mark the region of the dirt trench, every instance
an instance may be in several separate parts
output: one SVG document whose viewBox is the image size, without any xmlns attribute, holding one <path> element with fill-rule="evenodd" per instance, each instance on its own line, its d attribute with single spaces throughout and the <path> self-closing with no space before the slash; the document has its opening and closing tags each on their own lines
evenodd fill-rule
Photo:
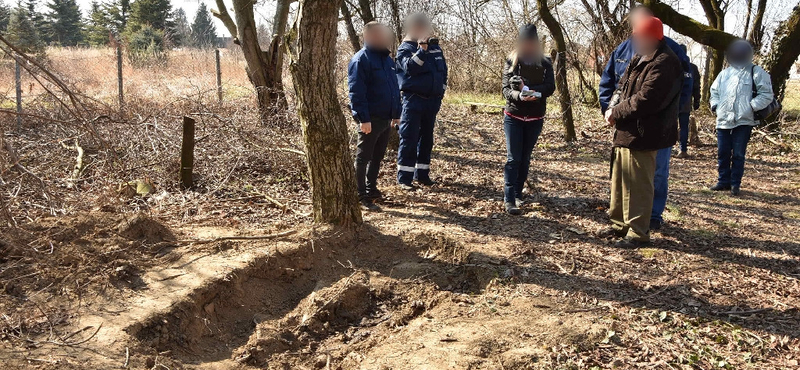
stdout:
<svg viewBox="0 0 800 370">
<path fill-rule="evenodd" d="M 258 257 L 245 266 L 231 271 L 220 278 L 210 280 L 164 311 L 157 311 L 124 329 L 143 346 L 165 355 L 180 365 L 205 368 L 257 367 L 262 368 L 324 368 L 332 363 L 347 369 L 348 355 L 364 350 L 379 343 L 444 300 L 452 302 L 451 297 L 477 293 L 505 271 L 502 266 L 475 262 L 456 241 L 419 233 L 400 238 L 390 237 L 370 231 L 352 235 L 315 238 L 299 244 L 283 243 L 272 253 Z M 152 364 L 152 359 L 146 359 L 145 367 Z"/>
</svg>

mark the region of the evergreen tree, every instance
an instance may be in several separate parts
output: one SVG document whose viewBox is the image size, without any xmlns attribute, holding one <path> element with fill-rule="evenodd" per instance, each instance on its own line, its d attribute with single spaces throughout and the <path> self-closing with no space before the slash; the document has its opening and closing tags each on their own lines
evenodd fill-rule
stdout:
<svg viewBox="0 0 800 370">
<path fill-rule="evenodd" d="M 174 28 L 170 32 L 170 36 L 173 43 L 177 46 L 187 47 L 192 46 L 192 29 L 185 12 L 182 8 L 178 8 L 174 13 L 173 17 L 174 19 Z"/>
<path fill-rule="evenodd" d="M 0 0 L 0 34 L 4 34 L 8 26 L 9 21 L 11 16 L 11 8 Z"/>
<path fill-rule="evenodd" d="M 108 27 L 117 38 L 125 32 L 130 17 L 131 7 L 130 0 L 113 0 L 113 1 L 102 6 L 104 12 L 108 23 Z"/>
<path fill-rule="evenodd" d="M 27 0 L 26 4 L 27 10 L 27 16 L 37 33 L 37 38 L 46 45 L 50 40 L 48 36 L 50 35 L 49 27 L 45 19 L 44 15 L 37 10 L 38 5 L 37 0 Z"/>
<path fill-rule="evenodd" d="M 26 7 L 19 6 L 12 11 L 5 35 L 8 41 L 26 53 L 37 54 L 44 51 L 44 45 L 39 37 L 39 33 L 35 27 Z"/>
<path fill-rule="evenodd" d="M 172 8 L 170 0 L 135 0 L 131 6 L 129 23 L 125 31 L 135 32 L 142 28 L 142 26 L 147 25 L 151 26 L 154 30 L 167 31 L 173 28 L 173 22 L 171 18 Z"/>
<path fill-rule="evenodd" d="M 196 47 L 205 48 L 216 46 L 216 29 L 209 12 L 208 9 L 204 3 L 200 3 L 200 5 L 195 16 L 192 26 L 192 34 Z"/>
<path fill-rule="evenodd" d="M 88 43 L 93 46 L 101 46 L 106 45 L 110 42 L 109 35 L 113 33 L 111 27 L 112 23 L 109 16 L 102 5 L 96 1 L 92 1 L 90 11 L 86 24 L 85 38 Z"/>
<path fill-rule="evenodd" d="M 76 0 L 52 0 L 47 5 L 50 11 L 47 15 L 48 29 L 50 33 L 49 37 L 52 42 L 62 46 L 76 46 L 83 41 L 83 24 L 80 10 L 77 4 Z"/>
</svg>

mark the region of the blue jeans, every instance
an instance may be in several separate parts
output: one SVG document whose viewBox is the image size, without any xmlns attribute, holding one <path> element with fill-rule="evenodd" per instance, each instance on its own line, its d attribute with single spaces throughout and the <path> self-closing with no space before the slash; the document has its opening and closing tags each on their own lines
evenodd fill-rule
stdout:
<svg viewBox="0 0 800 370">
<path fill-rule="evenodd" d="M 506 138 L 507 154 L 507 160 L 504 169 L 504 198 L 506 202 L 514 202 L 516 198 L 521 198 L 525 182 L 528 176 L 532 152 L 541 133 L 543 128 L 543 120 L 531 121 L 522 121 L 505 115 L 504 124 L 504 129 Z"/>
<path fill-rule="evenodd" d="M 690 112 L 680 112 L 679 115 L 680 134 L 679 139 L 681 152 L 686 152 L 688 148 L 689 131 L 690 117 Z"/>
<path fill-rule="evenodd" d="M 401 184 L 411 185 L 413 179 L 429 180 L 431 154 L 434 142 L 434 127 L 437 115 L 441 106 L 441 98 L 426 99 L 416 95 L 403 95 L 403 108 L 399 127 L 398 170 L 397 181 Z"/>
<path fill-rule="evenodd" d="M 744 169 L 746 151 L 750 138 L 753 127 L 748 125 L 744 125 L 729 129 L 717 129 L 718 147 L 718 170 L 719 174 L 718 183 L 722 185 L 737 187 L 741 185 Z"/>
<path fill-rule="evenodd" d="M 669 170 L 672 147 L 662 149 L 658 150 L 656 160 L 656 166 L 654 180 L 654 193 L 653 206 L 651 214 L 651 221 L 663 221 L 662 215 L 667 203 L 668 193 Z"/>
</svg>

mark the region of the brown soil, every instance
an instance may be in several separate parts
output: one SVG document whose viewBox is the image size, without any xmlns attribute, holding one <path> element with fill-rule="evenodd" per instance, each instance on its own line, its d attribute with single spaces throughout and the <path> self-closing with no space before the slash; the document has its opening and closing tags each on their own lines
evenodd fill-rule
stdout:
<svg viewBox="0 0 800 370">
<path fill-rule="evenodd" d="M 800 170 L 797 153 L 785 153 L 764 140 L 754 139 L 742 197 L 704 191 L 714 178 L 714 147 L 691 148 L 692 159 L 673 161 L 667 226 L 655 235 L 654 247 L 622 251 L 591 234 L 607 224 L 607 130 L 597 121 L 583 124 L 583 138 L 577 145 L 565 145 L 553 123 L 547 128 L 535 153 L 529 203 L 520 218 L 501 213 L 503 141 L 496 115 L 472 114 L 449 106 L 442 115 L 449 120 L 437 130 L 438 145 L 433 165 L 439 185 L 404 194 L 391 187 L 394 167 L 388 159 L 381 174 L 386 196 L 381 213 L 365 214 L 366 223 L 355 230 L 313 227 L 301 215 L 308 207 L 256 220 L 252 214 L 266 205 L 246 200 L 193 208 L 192 222 L 173 217 L 176 211 L 149 214 L 90 212 L 32 220 L 0 236 L 0 281 L 5 293 L 0 298 L 0 361 L 12 368 L 75 369 L 184 369 L 520 369 L 691 368 L 794 369 L 800 360 L 800 224 Z M 273 240 L 242 240 L 189 243 L 185 240 L 237 235 L 267 235 L 291 228 L 299 232 Z"/>
</svg>

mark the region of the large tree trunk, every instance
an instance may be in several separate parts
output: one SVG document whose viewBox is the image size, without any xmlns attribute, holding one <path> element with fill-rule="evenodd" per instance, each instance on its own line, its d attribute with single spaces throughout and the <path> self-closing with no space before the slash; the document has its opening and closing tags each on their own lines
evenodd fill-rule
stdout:
<svg viewBox="0 0 800 370">
<path fill-rule="evenodd" d="M 262 122 L 268 119 L 276 104 L 283 101 L 281 77 L 282 61 L 282 55 L 280 43 L 282 32 L 274 37 L 269 50 L 263 51 L 259 44 L 254 12 L 254 2 L 249 0 L 233 0 L 234 17 L 230 15 L 223 0 L 216 0 L 218 10 L 212 10 L 212 14 L 221 20 L 231 34 L 235 42 L 241 46 L 246 63 L 246 71 L 249 79 L 256 91 L 258 106 Z M 285 26 L 290 0 L 279 0 L 275 29 Z"/>
<path fill-rule="evenodd" d="M 291 31 L 289 45 L 290 66 L 297 98 L 297 104 L 307 156 L 309 174 L 312 191 L 312 203 L 315 222 L 348 225 L 361 223 L 362 219 L 356 192 L 354 168 L 348 145 L 349 141 L 346 122 L 334 88 L 337 83 L 334 75 L 338 17 L 341 1 L 321 0 L 301 0 L 298 17 Z"/>
<path fill-rule="evenodd" d="M 785 95 L 786 82 L 794 64 L 800 55 L 800 5 L 796 5 L 788 19 L 781 23 L 775 33 L 771 47 L 771 52 L 764 61 L 763 67 L 770 73 L 773 90 L 778 100 L 782 101 Z M 766 122 L 769 126 L 773 126 L 774 117 Z"/>
<path fill-rule="evenodd" d="M 757 6 L 755 15 L 753 18 L 752 26 L 751 26 L 749 35 L 748 40 L 753 45 L 756 52 L 760 54 L 761 49 L 763 45 L 763 34 L 764 32 L 763 21 L 767 3 L 767 0 L 759 0 Z"/>
<path fill-rule="evenodd" d="M 557 51 L 555 63 L 555 72 L 556 86 L 559 94 L 559 98 L 562 114 L 562 119 L 565 131 L 565 141 L 571 142 L 576 140 L 576 136 L 572 108 L 570 92 L 567 84 L 566 65 L 566 44 L 561 26 L 552 14 L 549 8 L 546 0 L 537 0 L 540 17 L 548 28 L 555 42 Z"/>
</svg>

